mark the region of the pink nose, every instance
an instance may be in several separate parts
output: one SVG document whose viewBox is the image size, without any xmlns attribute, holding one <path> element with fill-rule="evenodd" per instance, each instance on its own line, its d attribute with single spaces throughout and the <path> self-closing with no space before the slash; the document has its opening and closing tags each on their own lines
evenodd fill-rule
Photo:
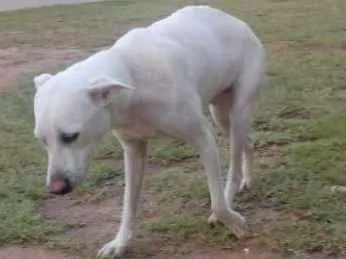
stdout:
<svg viewBox="0 0 346 259">
<path fill-rule="evenodd" d="M 51 181 L 49 188 L 50 193 L 58 195 L 63 195 L 69 193 L 73 190 L 72 186 L 70 182 L 66 177 L 60 175 L 56 175 Z"/>
</svg>

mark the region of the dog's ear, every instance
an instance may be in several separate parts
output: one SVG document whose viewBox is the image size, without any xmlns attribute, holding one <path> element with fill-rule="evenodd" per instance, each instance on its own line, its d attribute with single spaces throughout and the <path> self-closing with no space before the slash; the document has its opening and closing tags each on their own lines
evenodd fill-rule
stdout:
<svg viewBox="0 0 346 259">
<path fill-rule="evenodd" d="M 94 103 L 98 105 L 107 105 L 110 101 L 111 98 L 113 94 L 122 90 L 132 90 L 135 88 L 131 86 L 124 83 L 111 78 L 108 76 L 101 76 L 90 81 L 90 87 L 88 91 L 89 96 Z"/>
<path fill-rule="evenodd" d="M 51 78 L 54 77 L 50 74 L 44 73 L 45 74 L 41 74 L 33 78 L 35 79 L 33 80 L 36 88 L 37 89 L 45 83 Z"/>
</svg>

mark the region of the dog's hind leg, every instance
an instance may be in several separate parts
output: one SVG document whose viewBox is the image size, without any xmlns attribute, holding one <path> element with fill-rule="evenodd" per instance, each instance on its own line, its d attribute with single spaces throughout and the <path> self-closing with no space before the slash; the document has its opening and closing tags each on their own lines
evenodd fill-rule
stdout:
<svg viewBox="0 0 346 259">
<path fill-rule="evenodd" d="M 226 136 L 227 137 L 229 137 L 230 125 L 230 112 L 232 105 L 232 89 L 228 88 L 214 98 L 211 102 L 209 106 L 209 110 L 212 117 L 215 123 L 222 131 Z"/>
<path fill-rule="evenodd" d="M 245 220 L 241 215 L 229 207 L 225 199 L 223 188 L 223 177 L 222 177 L 220 160 L 216 140 L 209 125 L 208 127 L 206 122 L 199 136 L 195 138 L 195 146 L 199 151 L 201 160 L 205 168 L 207 175 L 209 189 L 210 191 L 212 211 L 216 218 L 229 227 L 234 234 L 238 237 L 240 237 L 244 235 L 247 229 L 246 225 Z"/>
<path fill-rule="evenodd" d="M 248 157 L 249 152 L 245 151 L 245 148 L 247 144 L 247 137 L 249 129 L 250 105 L 251 104 L 241 105 L 235 100 L 234 106 L 231 112 L 230 142 L 232 146 L 231 151 L 231 156 L 227 178 L 225 190 L 225 197 L 229 207 L 232 208 L 234 196 L 240 189 L 241 184 L 242 180 L 249 181 L 250 177 L 250 172 L 247 170 L 251 168 L 249 165 L 251 162 L 249 155 Z M 250 163 L 244 168 L 244 162 Z M 242 170 L 246 168 L 246 173 Z"/>
<path fill-rule="evenodd" d="M 98 257 L 104 258 L 121 256 L 125 251 L 134 235 L 135 220 L 139 197 L 142 184 L 144 168 L 145 167 L 147 151 L 147 142 L 139 140 L 133 140 L 129 141 L 120 141 L 124 151 L 125 175 L 125 188 L 123 209 L 122 214 L 120 227 L 115 239 L 105 245 L 98 253 Z"/>
<path fill-rule="evenodd" d="M 249 56 L 245 59 L 243 71 L 240 74 L 237 81 L 233 86 L 232 91 L 234 93 L 232 96 L 232 108 L 230 111 L 230 141 L 232 146 L 231 157 L 231 163 L 227 179 L 225 191 L 225 196 L 230 208 L 233 206 L 233 202 L 234 196 L 241 188 L 248 187 L 251 181 L 251 167 L 253 156 L 253 144 L 249 134 L 251 127 L 251 114 L 256 95 L 263 84 L 266 66 L 265 61 L 265 56 L 262 50 L 254 53 L 249 53 Z"/>
<path fill-rule="evenodd" d="M 233 100 L 232 91 L 234 90 L 230 87 L 215 97 L 211 102 L 209 106 L 209 110 L 215 123 L 223 132 L 227 138 L 230 138 L 231 120 L 231 116 Z M 250 135 L 246 131 L 247 137 L 245 147 L 243 151 L 242 172 L 242 180 L 240 185 L 240 189 L 246 186 L 250 183 L 250 172 L 252 156 L 252 142 Z M 208 222 L 212 224 L 216 223 L 218 220 L 214 213 L 209 217 Z M 229 164 L 230 171 L 232 167 L 231 158 Z M 227 198 L 226 190 L 225 195 Z"/>
<path fill-rule="evenodd" d="M 232 102 L 233 104 L 232 95 L 232 88 L 230 87 L 214 98 L 210 104 L 209 107 L 210 112 L 215 123 L 223 132 L 228 139 L 230 136 L 230 131 L 231 125 L 230 118 L 232 110 Z M 250 187 L 251 179 L 251 167 L 253 156 L 254 147 L 252 138 L 250 134 L 250 130 L 247 128 L 247 136 L 245 145 L 242 156 L 243 157 L 242 168 L 242 180 L 240 186 L 240 190 Z M 228 166 L 231 168 L 231 158 Z"/>
<path fill-rule="evenodd" d="M 229 137 L 230 127 L 230 112 L 232 105 L 232 90 L 233 89 L 229 88 L 219 94 L 210 102 L 209 106 L 209 110 L 212 118 L 215 124 L 222 132 L 227 138 Z M 215 213 L 212 213 L 208 219 L 209 224 L 214 224 L 218 222 L 219 221 Z"/>
<path fill-rule="evenodd" d="M 197 103 L 197 101 L 189 103 L 187 99 L 185 103 L 186 105 L 184 110 L 174 116 L 166 120 L 170 122 L 168 129 L 173 133 L 172 136 L 181 138 L 196 148 L 200 155 L 200 159 L 206 171 L 207 178 L 211 201 L 211 208 L 214 215 L 224 224 L 238 237 L 244 236 L 247 228 L 245 220 L 239 213 L 228 207 L 225 199 L 223 186 L 224 181 L 222 176 L 220 159 L 217 145 L 212 126 L 206 117 L 203 115 L 201 107 L 190 107 L 190 103 Z"/>
<path fill-rule="evenodd" d="M 219 126 L 228 139 L 231 137 L 231 121 L 232 105 L 234 101 L 232 93 L 233 89 L 230 87 L 215 97 L 209 105 L 209 109 L 215 124 Z M 248 126 L 246 130 L 245 128 L 246 140 L 242 154 L 243 159 L 242 164 L 241 176 L 234 176 L 237 177 L 242 177 L 239 189 L 237 186 L 237 190 L 241 190 L 245 187 L 249 187 L 251 177 L 250 173 L 251 169 L 251 165 L 253 154 L 253 145 L 249 130 Z M 215 215 L 212 215 L 209 219 L 209 223 L 215 223 L 216 219 Z M 232 169 L 232 159 L 230 159 L 229 164 L 229 168 Z M 231 146 L 231 141 L 229 142 L 230 146 Z"/>
<path fill-rule="evenodd" d="M 240 184 L 239 191 L 241 191 L 245 189 L 249 189 L 251 185 L 252 177 L 252 165 L 254 153 L 254 142 L 252 137 L 249 132 L 248 132 L 246 141 L 243 154 L 243 158 L 242 171 L 243 175 L 242 180 Z"/>
</svg>

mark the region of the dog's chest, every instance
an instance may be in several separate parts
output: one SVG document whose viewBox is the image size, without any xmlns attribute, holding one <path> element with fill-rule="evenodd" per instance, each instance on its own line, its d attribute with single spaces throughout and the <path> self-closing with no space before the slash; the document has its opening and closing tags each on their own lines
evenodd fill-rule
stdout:
<svg viewBox="0 0 346 259">
<path fill-rule="evenodd" d="M 131 118 L 127 118 L 126 122 L 120 123 L 115 123 L 113 127 L 113 131 L 115 131 L 117 136 L 118 135 L 128 138 L 151 138 L 157 136 L 160 132 L 148 122 L 144 120 L 137 116 L 131 116 Z"/>
</svg>

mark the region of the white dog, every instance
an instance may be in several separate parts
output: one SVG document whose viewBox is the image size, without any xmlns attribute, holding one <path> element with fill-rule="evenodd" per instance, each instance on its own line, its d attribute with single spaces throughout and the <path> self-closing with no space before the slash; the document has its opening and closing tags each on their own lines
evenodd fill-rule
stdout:
<svg viewBox="0 0 346 259">
<path fill-rule="evenodd" d="M 162 134 L 181 139 L 192 145 L 199 151 L 201 160 L 206 170 L 211 200 L 212 215 L 208 218 L 210 222 L 221 221 L 239 238 L 246 232 L 246 224 L 244 218 L 232 208 L 232 201 L 236 192 L 250 184 L 250 171 L 253 149 L 252 141 L 248 136 L 250 128 L 250 115 L 255 96 L 263 83 L 266 69 L 265 49 L 247 24 L 219 10 L 204 6 L 186 7 L 147 27 L 132 30 L 119 39 L 113 47 L 98 53 L 54 75 L 45 74 L 35 77 L 34 81 L 37 89 L 35 97 L 35 136 L 42 141 L 48 153 L 47 186 L 53 194 L 67 194 L 82 179 L 87 169 L 93 148 L 103 135 L 111 128 L 124 149 L 125 176 L 125 191 L 121 225 L 117 236 L 99 251 L 99 257 L 113 257 L 122 255 L 134 234 L 134 223 L 146 159 L 148 138 Z M 226 186 L 224 190 L 218 149 L 212 127 L 203 113 L 203 107 L 209 106 L 213 118 L 229 137 L 232 144 L 231 161 Z"/>
</svg>

